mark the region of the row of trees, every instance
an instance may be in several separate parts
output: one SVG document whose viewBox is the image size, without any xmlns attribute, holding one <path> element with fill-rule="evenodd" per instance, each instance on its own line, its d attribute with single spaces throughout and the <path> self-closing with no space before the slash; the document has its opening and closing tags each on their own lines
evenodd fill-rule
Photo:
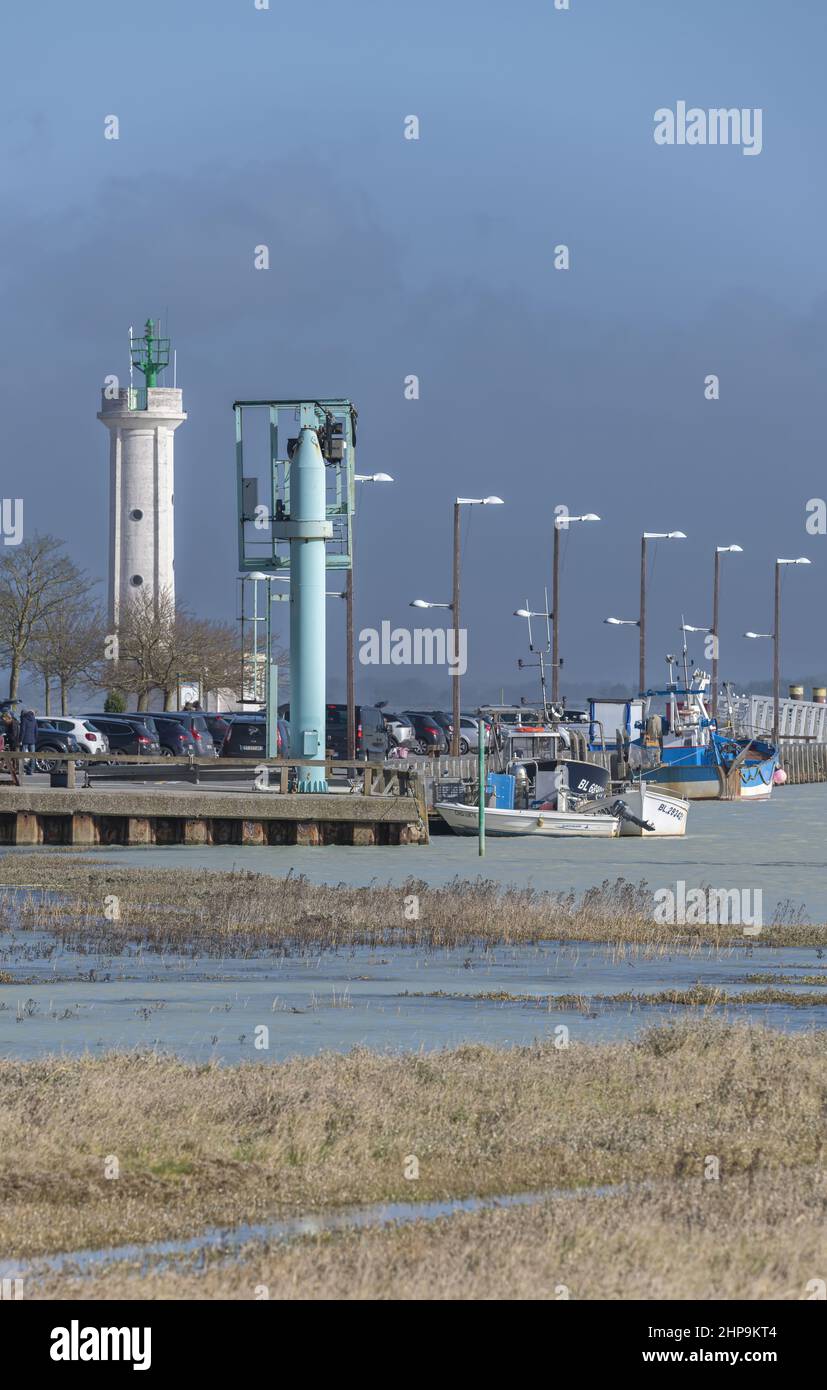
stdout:
<svg viewBox="0 0 827 1390">
<path fill-rule="evenodd" d="M 45 713 L 52 713 L 52 691 L 57 688 L 61 712 L 66 714 L 72 689 L 108 690 L 113 704 L 132 699 L 138 709 L 148 709 L 153 698 L 160 695 L 165 709 L 176 707 L 178 676 L 200 679 L 202 691 L 238 690 L 241 678 L 237 630 L 232 625 L 197 618 L 163 592 L 156 600 L 141 591 L 128 607 L 117 634 L 110 631 L 96 594 L 97 583 L 73 563 L 58 538 L 40 535 L 0 550 L 0 664 L 9 671 L 9 698 L 18 698 L 22 674 L 28 670 L 43 683 Z"/>
</svg>

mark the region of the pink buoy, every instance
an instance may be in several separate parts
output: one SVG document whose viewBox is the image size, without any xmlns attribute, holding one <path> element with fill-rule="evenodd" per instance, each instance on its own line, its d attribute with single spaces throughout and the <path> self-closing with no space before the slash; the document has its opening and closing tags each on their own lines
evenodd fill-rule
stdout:
<svg viewBox="0 0 827 1390">
<path fill-rule="evenodd" d="M 776 785 L 784 785 L 787 781 L 787 775 L 785 770 L 779 767 L 774 770 L 773 777 L 773 783 Z"/>
</svg>

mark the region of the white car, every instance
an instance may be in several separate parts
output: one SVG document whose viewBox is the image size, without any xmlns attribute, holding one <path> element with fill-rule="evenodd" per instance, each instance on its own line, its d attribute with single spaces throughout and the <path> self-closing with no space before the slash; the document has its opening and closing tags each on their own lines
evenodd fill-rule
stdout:
<svg viewBox="0 0 827 1390">
<path fill-rule="evenodd" d="M 74 735 L 81 749 L 87 754 L 101 754 L 109 751 L 109 744 L 107 736 L 96 729 L 90 720 L 78 717 L 50 716 L 44 716 L 41 722 L 47 722 L 63 733 L 70 733 Z"/>
<path fill-rule="evenodd" d="M 386 731 L 393 746 L 409 746 L 416 742 L 416 736 L 414 728 L 410 720 L 403 716 L 386 712 L 383 708 L 382 713 Z"/>
</svg>

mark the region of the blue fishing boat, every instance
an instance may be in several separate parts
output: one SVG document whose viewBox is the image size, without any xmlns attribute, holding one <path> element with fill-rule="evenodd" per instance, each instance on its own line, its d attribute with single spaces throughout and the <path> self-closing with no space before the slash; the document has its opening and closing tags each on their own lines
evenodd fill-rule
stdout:
<svg viewBox="0 0 827 1390">
<path fill-rule="evenodd" d="M 710 731 L 709 742 L 700 746 L 663 746 L 658 764 L 641 770 L 642 779 L 688 800 L 709 799 L 732 799 L 765 800 L 771 795 L 778 762 L 778 751 L 766 741 L 727 738 Z"/>
<path fill-rule="evenodd" d="M 640 737 L 629 746 L 630 762 L 639 769 L 642 779 L 686 799 L 765 800 L 770 797 L 779 760 L 777 748 L 767 740 L 738 738 L 721 733 L 708 713 L 705 699 L 710 677 L 704 672 L 697 669 L 682 690 L 671 684 L 667 691 L 645 691 L 643 726 Z M 664 715 L 652 714 L 653 702 L 665 698 L 666 706 Z"/>
</svg>

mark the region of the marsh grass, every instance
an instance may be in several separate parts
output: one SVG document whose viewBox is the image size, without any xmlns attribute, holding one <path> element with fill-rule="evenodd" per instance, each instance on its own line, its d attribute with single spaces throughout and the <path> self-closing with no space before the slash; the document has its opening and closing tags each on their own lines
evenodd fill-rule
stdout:
<svg viewBox="0 0 827 1390">
<path fill-rule="evenodd" d="M 28 1296 L 52 1298 L 254 1299 L 265 1285 L 271 1300 L 560 1300 L 803 1300 L 812 1297 L 812 1281 L 827 1269 L 827 1182 L 823 1173 L 807 1169 L 763 1174 L 759 1182 L 744 1174 L 717 1181 L 690 1180 L 661 1182 L 642 1192 L 554 1199 L 531 1206 L 457 1214 L 431 1222 L 302 1238 L 288 1243 L 252 1244 L 230 1262 L 210 1253 L 198 1268 L 142 1272 L 123 1264 L 91 1279 L 51 1278 Z"/>
<path fill-rule="evenodd" d="M 455 992 L 441 990 L 426 992 L 403 991 L 399 997 L 434 998 L 462 1001 L 530 1004 L 548 1010 L 574 1010 L 590 1012 L 597 1008 L 604 1010 L 618 1005 L 657 1006 L 667 1005 L 700 1008 L 737 1007 L 772 1004 L 804 1008 L 825 1006 L 825 996 L 817 993 L 808 994 L 769 987 L 738 993 L 698 982 L 690 988 L 644 991 L 619 991 L 607 994 L 553 994 L 511 993 L 507 991 Z"/>
<path fill-rule="evenodd" d="M 186 1236 L 209 1227 L 386 1200 L 413 1201 L 655 1180 L 702 1179 L 707 1155 L 717 1156 L 723 1181 L 744 1173 L 761 1182 L 777 1173 L 818 1165 L 824 1158 L 824 1115 L 827 1108 L 827 1033 L 815 1031 L 793 1035 L 708 1020 L 651 1029 L 636 1042 L 596 1045 L 578 1042 L 575 1022 L 568 1048 L 549 1043 L 505 1049 L 476 1045 L 427 1054 L 387 1055 L 365 1050 L 300 1058 L 281 1064 L 193 1065 L 150 1053 L 0 1062 L 0 1256 L 21 1256 Z M 121 1168 L 116 1181 L 104 1177 L 105 1160 L 114 1154 Z M 418 1181 L 406 1180 L 406 1162 L 414 1154 L 420 1164 Z"/>
<path fill-rule="evenodd" d="M 807 974 L 787 974 L 768 972 L 752 973 L 739 978 L 735 983 L 744 983 L 768 985 L 827 986 L 827 975 Z"/>
<path fill-rule="evenodd" d="M 438 887 L 412 877 L 399 886 L 312 885 L 302 876 L 178 869 L 168 870 L 91 866 L 82 856 L 6 856 L 0 865 L 0 927 L 50 932 L 77 951 L 112 951 L 139 943 L 155 950 L 242 956 L 267 950 L 284 954 L 365 945 L 372 947 L 395 945 L 433 950 L 468 945 L 476 949 L 551 941 L 609 942 L 619 949 L 664 953 L 677 949 L 691 952 L 704 947 L 827 946 L 827 928 L 786 920 L 764 928 L 759 939 L 746 939 L 740 926 L 725 924 L 666 926 L 653 922 L 653 891 L 647 883 L 632 884 L 621 878 L 581 894 L 540 892 L 529 887 L 503 887 L 492 881 L 455 881 Z M 105 898 L 118 897 L 117 919 L 105 917 Z M 418 902 L 418 919 L 406 919 L 406 904 Z"/>
</svg>

